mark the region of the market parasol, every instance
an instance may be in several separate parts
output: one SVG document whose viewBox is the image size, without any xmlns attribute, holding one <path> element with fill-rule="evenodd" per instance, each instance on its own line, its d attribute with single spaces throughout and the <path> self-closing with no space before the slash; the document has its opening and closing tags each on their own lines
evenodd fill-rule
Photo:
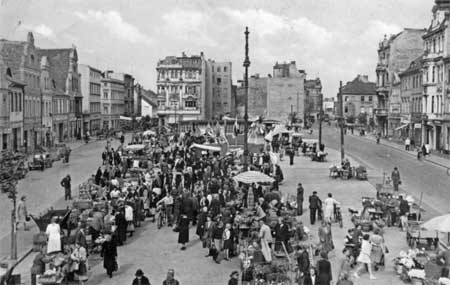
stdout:
<svg viewBox="0 0 450 285">
<path fill-rule="evenodd" d="M 146 136 L 156 135 L 156 132 L 152 130 L 147 130 L 143 132 L 143 135 Z"/>
<path fill-rule="evenodd" d="M 444 232 L 450 233 L 450 213 L 441 216 L 435 217 L 422 224 L 421 227 L 429 231 L 433 231 Z"/>
<path fill-rule="evenodd" d="M 271 183 L 275 181 L 273 178 L 263 173 L 256 171 L 248 171 L 239 174 L 233 177 L 235 181 L 244 183 L 248 184 L 255 183 Z"/>
<path fill-rule="evenodd" d="M 144 144 L 135 144 L 131 145 L 126 146 L 126 148 L 124 149 L 134 151 L 142 150 L 146 147 L 145 146 Z"/>
</svg>

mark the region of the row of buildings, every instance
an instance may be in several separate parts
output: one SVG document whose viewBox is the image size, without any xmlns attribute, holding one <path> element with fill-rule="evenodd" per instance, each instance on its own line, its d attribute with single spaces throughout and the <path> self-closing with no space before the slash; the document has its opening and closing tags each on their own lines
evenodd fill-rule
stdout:
<svg viewBox="0 0 450 285">
<path fill-rule="evenodd" d="M 450 9 L 450 0 L 435 0 L 435 4 L 432 10 L 432 19 L 429 27 L 425 29 L 411 29 L 405 28 L 402 32 L 383 39 L 378 46 L 378 60 L 376 68 L 376 82 L 369 82 L 366 76 L 359 76 L 342 88 L 342 92 L 345 117 L 357 116 L 361 113 L 367 113 L 373 120 L 381 135 L 397 139 L 404 139 L 408 137 L 415 140 L 416 145 L 427 144 L 432 149 L 450 154 Z"/>
<path fill-rule="evenodd" d="M 180 57 L 169 56 L 157 62 L 157 108 L 156 113 L 164 125 L 183 121 L 219 119 L 224 116 L 243 117 L 244 107 L 245 89 L 242 83 L 239 87 L 232 84 L 232 62 L 218 62 L 205 58 L 202 51 L 200 55 L 188 56 L 183 53 Z M 307 116 L 316 116 L 319 112 L 321 92 L 322 88 L 320 79 L 307 80 L 305 71 L 297 69 L 295 62 L 280 64 L 276 63 L 271 74 L 266 77 L 261 77 L 257 74 L 249 78 L 248 111 L 250 117 L 263 116 L 270 119 L 285 120 L 295 116 L 303 121 Z"/>
<path fill-rule="evenodd" d="M 87 132 L 93 134 L 105 129 L 114 129 L 120 126 L 120 116 L 131 117 L 141 116 L 141 95 L 145 90 L 135 80 L 132 75 L 107 71 L 102 71 L 89 65 L 79 64 L 77 49 L 73 47 L 60 49 L 41 49 L 35 45 L 33 34 L 29 33 L 26 41 L 12 41 L 0 39 L 0 150 L 6 149 L 31 151 L 39 145 L 66 141 L 75 138 L 80 138 Z"/>
</svg>

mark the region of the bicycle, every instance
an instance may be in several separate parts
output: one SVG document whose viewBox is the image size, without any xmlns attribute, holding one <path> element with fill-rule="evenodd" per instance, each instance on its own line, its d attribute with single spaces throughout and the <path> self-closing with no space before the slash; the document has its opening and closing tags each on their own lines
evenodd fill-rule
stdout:
<svg viewBox="0 0 450 285">
<path fill-rule="evenodd" d="M 166 223 L 167 225 L 167 219 L 165 206 L 161 205 L 160 204 L 157 208 L 157 228 L 159 229 L 165 225 Z"/>
</svg>

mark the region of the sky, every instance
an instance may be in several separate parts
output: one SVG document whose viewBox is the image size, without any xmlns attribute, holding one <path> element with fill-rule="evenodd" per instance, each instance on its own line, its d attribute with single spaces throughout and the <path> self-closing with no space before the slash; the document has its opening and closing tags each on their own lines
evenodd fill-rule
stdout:
<svg viewBox="0 0 450 285">
<path fill-rule="evenodd" d="M 369 80 L 374 81 L 378 43 L 384 36 L 400 32 L 404 28 L 424 28 L 430 25 L 433 0 L 228 0 L 14 0 L 0 0 L 0 37 L 12 40 L 25 40 L 28 31 L 33 31 L 37 47 L 50 48 L 77 47 L 79 62 L 104 70 L 109 69 L 133 74 L 138 82 L 155 91 L 157 61 L 169 55 L 179 55 L 183 52 L 189 55 L 199 55 L 202 50 L 206 57 L 218 61 L 231 61 L 233 65 L 233 82 L 243 78 L 244 42 L 245 25 L 249 27 L 250 74 L 260 73 L 261 77 L 271 73 L 274 63 L 296 61 L 298 69 L 306 70 L 308 79 L 321 78 L 324 97 L 332 97 L 337 94 L 340 79 L 344 82 L 351 81 L 359 74 L 369 75 Z"/>
</svg>

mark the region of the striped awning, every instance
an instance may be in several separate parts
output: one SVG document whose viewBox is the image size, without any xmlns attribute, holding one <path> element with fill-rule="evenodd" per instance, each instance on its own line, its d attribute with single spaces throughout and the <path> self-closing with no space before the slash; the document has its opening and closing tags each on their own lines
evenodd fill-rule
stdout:
<svg viewBox="0 0 450 285">
<path fill-rule="evenodd" d="M 408 124 L 403 124 L 405 125 L 401 125 L 400 127 L 395 128 L 396 131 L 400 130 L 404 128 L 408 127 Z"/>
</svg>

